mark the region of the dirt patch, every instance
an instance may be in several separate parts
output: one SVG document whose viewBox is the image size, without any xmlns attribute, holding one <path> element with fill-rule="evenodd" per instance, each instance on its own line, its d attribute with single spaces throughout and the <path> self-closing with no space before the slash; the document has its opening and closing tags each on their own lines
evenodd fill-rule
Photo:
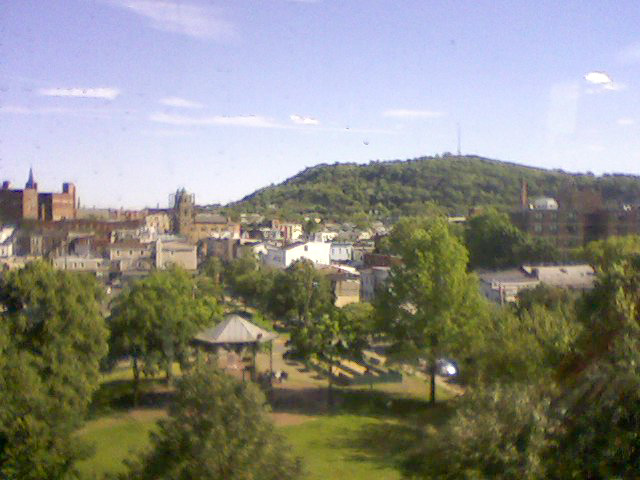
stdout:
<svg viewBox="0 0 640 480">
<path fill-rule="evenodd" d="M 307 415 L 292 413 L 279 412 L 277 413 L 273 412 L 269 414 L 276 426 L 287 426 L 298 425 L 314 419 L 314 417 Z"/>
</svg>

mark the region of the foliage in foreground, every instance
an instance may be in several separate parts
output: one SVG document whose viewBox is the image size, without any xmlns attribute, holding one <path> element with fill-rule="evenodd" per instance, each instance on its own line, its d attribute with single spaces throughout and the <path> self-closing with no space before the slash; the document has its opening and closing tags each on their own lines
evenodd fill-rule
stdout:
<svg viewBox="0 0 640 480">
<path fill-rule="evenodd" d="M 288 448 L 266 415 L 265 398 L 254 384 L 241 382 L 225 374 L 214 366 L 199 364 L 190 374 L 183 377 L 178 381 L 176 396 L 169 410 L 169 419 L 160 421 L 158 432 L 151 432 L 151 449 L 139 459 L 129 462 L 129 472 L 119 477 L 123 480 L 201 479 L 248 480 L 254 479 L 277 480 L 295 479 L 300 476 L 300 463 L 290 455 Z"/>
<path fill-rule="evenodd" d="M 536 382 L 521 377 L 510 383 L 481 384 L 463 398 L 455 415 L 447 427 L 431 437 L 419 448 L 406 466 L 413 477 L 439 479 L 532 479 L 537 478 L 562 479 L 607 479 L 634 478 L 640 470 L 640 256 L 619 259 L 599 280 L 594 290 L 588 294 L 582 303 L 583 328 L 572 343 L 578 353 L 568 353 L 564 359 L 556 362 L 556 371 Z"/>
<path fill-rule="evenodd" d="M 99 363 L 107 349 L 107 334 L 99 300 L 101 295 L 97 283 L 88 276 L 54 270 L 44 262 L 34 262 L 20 270 L 7 273 L 0 287 L 0 402 L 0 477 L 7 479 L 32 479 L 67 478 L 74 474 L 74 463 L 85 451 L 73 434 L 84 418 L 88 404 L 99 380 Z"/>
</svg>

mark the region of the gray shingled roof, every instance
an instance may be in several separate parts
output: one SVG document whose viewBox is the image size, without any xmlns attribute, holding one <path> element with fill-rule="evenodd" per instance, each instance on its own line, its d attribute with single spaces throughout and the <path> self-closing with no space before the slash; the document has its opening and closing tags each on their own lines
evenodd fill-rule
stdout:
<svg viewBox="0 0 640 480">
<path fill-rule="evenodd" d="M 207 329 L 197 334 L 194 338 L 197 341 L 210 344 L 232 344 L 264 342 L 274 339 L 278 336 L 276 333 L 269 332 L 253 324 L 240 316 L 236 314 L 230 314 L 218 325 L 212 328 Z"/>
</svg>

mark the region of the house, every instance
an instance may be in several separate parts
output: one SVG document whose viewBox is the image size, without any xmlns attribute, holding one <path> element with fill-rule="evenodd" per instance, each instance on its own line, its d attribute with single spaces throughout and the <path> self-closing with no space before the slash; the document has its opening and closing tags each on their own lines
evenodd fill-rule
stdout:
<svg viewBox="0 0 640 480">
<path fill-rule="evenodd" d="M 180 267 L 190 271 L 195 271 L 197 268 L 197 247 L 181 239 L 171 238 L 159 238 L 155 244 L 155 265 L 157 269 L 164 269 L 172 265 Z"/>
<path fill-rule="evenodd" d="M 0 229 L 0 257 L 4 258 L 13 256 L 14 252 L 14 245 L 16 228 L 13 226 L 5 226 Z"/>
<path fill-rule="evenodd" d="M 282 222 L 278 220 L 272 220 L 271 228 L 280 232 L 280 237 L 286 241 L 291 242 L 298 241 L 302 237 L 304 232 L 301 224 L 286 222 Z"/>
<path fill-rule="evenodd" d="M 107 249 L 113 270 L 121 272 L 130 271 L 148 272 L 154 267 L 154 255 L 153 244 L 146 243 L 142 243 L 138 241 L 123 241 L 110 244 Z"/>
<path fill-rule="evenodd" d="M 317 242 L 298 242 L 281 247 L 268 246 L 266 254 L 264 254 L 263 259 L 264 264 L 269 266 L 285 269 L 295 261 L 304 258 L 310 260 L 315 264 L 326 265 L 330 265 L 330 250 L 331 246 L 329 243 Z"/>
<path fill-rule="evenodd" d="M 335 242 L 331 243 L 330 252 L 330 261 L 338 263 L 341 262 L 349 262 L 353 260 L 353 244 L 349 242 Z"/>
<path fill-rule="evenodd" d="M 53 267 L 60 270 L 83 272 L 89 272 L 94 274 L 98 277 L 107 276 L 111 267 L 111 262 L 107 259 L 99 257 L 91 257 L 72 255 L 63 255 L 65 256 L 54 257 L 52 260 Z"/>
<path fill-rule="evenodd" d="M 361 287 L 360 280 L 360 274 L 354 269 L 347 269 L 334 265 L 329 266 L 320 266 L 318 269 L 321 273 L 325 274 L 330 281 L 334 297 L 334 305 L 337 307 L 342 307 L 349 304 L 360 302 L 360 291 Z"/>
<path fill-rule="evenodd" d="M 488 299 L 500 304 L 511 303 L 516 302 L 518 293 L 525 289 L 535 288 L 541 282 L 536 277 L 521 269 L 515 268 L 506 270 L 494 271 L 485 271 L 477 272 L 480 283 L 480 287 L 483 293 Z"/>
</svg>

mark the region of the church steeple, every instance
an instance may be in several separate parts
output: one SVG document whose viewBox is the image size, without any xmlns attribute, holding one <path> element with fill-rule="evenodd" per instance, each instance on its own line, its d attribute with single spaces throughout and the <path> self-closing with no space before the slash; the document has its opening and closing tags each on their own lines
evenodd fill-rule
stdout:
<svg viewBox="0 0 640 480">
<path fill-rule="evenodd" d="M 25 186 L 25 188 L 30 189 L 37 189 L 37 185 L 34 181 L 33 172 L 31 167 L 30 167 L 28 180 Z"/>
</svg>

